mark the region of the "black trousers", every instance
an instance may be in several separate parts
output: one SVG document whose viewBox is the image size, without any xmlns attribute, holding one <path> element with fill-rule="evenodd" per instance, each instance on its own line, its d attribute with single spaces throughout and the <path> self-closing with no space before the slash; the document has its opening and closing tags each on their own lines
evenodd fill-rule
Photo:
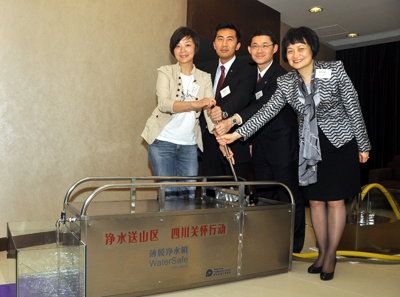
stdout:
<svg viewBox="0 0 400 297">
<path fill-rule="evenodd" d="M 233 176 L 231 168 L 227 160 L 223 158 L 215 158 L 213 163 L 201 161 L 201 175 L 208 176 Z M 253 167 L 253 162 L 246 162 L 244 163 L 240 163 L 233 166 L 237 176 L 245 179 L 246 180 L 254 180 Z"/>
<path fill-rule="evenodd" d="M 253 144 L 253 151 L 252 158 L 254 169 L 255 180 L 277 181 L 283 183 L 291 189 L 295 202 L 295 208 L 294 239 L 293 252 L 300 252 L 302 249 L 304 244 L 305 230 L 305 204 L 298 185 L 298 152 L 297 148 L 298 144 L 295 137 L 294 150 L 288 150 L 282 147 L 280 151 L 275 153 L 267 153 L 271 151 L 271 143 L 259 141 Z M 256 190 L 257 195 L 268 198 L 284 202 L 291 202 L 289 194 L 281 187 L 258 187 Z"/>
<path fill-rule="evenodd" d="M 203 135 L 203 141 L 204 151 L 201 160 L 201 175 L 210 176 L 233 175 L 229 163 L 220 150 L 219 145 L 214 136 L 206 131 Z M 233 151 L 236 164 L 233 166 L 238 177 L 241 177 L 247 180 L 253 180 L 253 166 L 249 150 L 249 145 L 239 141 L 228 146 Z"/>
</svg>

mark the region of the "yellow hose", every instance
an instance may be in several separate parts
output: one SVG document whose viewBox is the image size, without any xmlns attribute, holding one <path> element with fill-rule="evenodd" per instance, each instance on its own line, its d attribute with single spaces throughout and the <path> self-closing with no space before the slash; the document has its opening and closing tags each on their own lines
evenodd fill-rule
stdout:
<svg viewBox="0 0 400 297">
<path fill-rule="evenodd" d="M 392 255 L 387 255 L 383 254 L 366 252 L 354 251 L 337 251 L 336 254 L 338 256 L 352 257 L 365 258 L 382 259 L 380 260 L 400 261 L 400 256 Z M 306 259 L 310 259 L 317 258 L 318 254 L 318 252 L 310 252 L 308 253 L 293 253 L 293 256 L 296 257 Z"/>
<path fill-rule="evenodd" d="M 361 194 L 361 200 L 363 200 L 366 195 L 371 189 L 376 188 L 380 190 L 384 195 L 388 201 L 392 208 L 394 212 L 397 219 L 400 220 L 400 213 L 399 208 L 396 203 L 394 199 L 390 193 L 385 187 L 380 184 L 376 183 L 372 183 L 363 187 Z"/>
<path fill-rule="evenodd" d="M 375 253 L 366 252 L 358 251 L 337 251 L 336 254 L 338 256 L 352 257 L 365 258 L 369 258 L 385 260 L 394 261 L 400 261 L 400 256 Z M 399 208 L 391 194 L 385 187 L 380 184 L 376 183 L 372 183 L 367 185 L 363 187 L 361 194 L 361 200 L 363 200 L 366 195 L 371 189 L 375 188 L 381 191 L 384 195 L 388 201 L 391 206 L 394 213 L 397 219 L 400 220 L 400 212 Z M 293 256 L 298 258 L 309 259 L 317 258 L 319 252 L 310 252 L 308 253 L 293 253 Z"/>
</svg>

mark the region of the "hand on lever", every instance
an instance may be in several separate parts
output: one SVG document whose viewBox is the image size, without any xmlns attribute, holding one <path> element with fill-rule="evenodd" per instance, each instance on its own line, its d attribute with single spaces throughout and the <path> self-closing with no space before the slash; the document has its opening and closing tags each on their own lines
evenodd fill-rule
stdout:
<svg viewBox="0 0 400 297">
<path fill-rule="evenodd" d="M 224 146 L 233 142 L 241 138 L 241 136 L 239 133 L 235 132 L 233 133 L 222 135 L 218 135 L 216 138 L 219 144 L 223 146 Z"/>
<path fill-rule="evenodd" d="M 215 126 L 215 129 L 218 135 L 223 135 L 229 132 L 233 125 L 232 121 L 230 119 L 226 119 L 221 121 Z"/>
<path fill-rule="evenodd" d="M 222 115 L 222 111 L 220 107 L 219 106 L 215 106 L 207 111 L 213 123 L 217 124 L 217 123 L 223 119 Z"/>
<path fill-rule="evenodd" d="M 191 104 L 194 110 L 198 111 L 204 108 L 205 109 L 211 108 L 211 107 L 215 106 L 216 102 L 214 98 L 204 98 L 200 100 L 191 101 Z"/>
</svg>

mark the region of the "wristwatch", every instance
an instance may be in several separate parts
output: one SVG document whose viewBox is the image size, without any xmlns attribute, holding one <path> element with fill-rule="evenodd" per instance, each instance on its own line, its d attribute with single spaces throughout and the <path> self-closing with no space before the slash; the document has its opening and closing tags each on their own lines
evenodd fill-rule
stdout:
<svg viewBox="0 0 400 297">
<path fill-rule="evenodd" d="M 222 118 L 224 119 L 228 118 L 229 115 L 228 114 L 226 111 L 223 111 L 222 114 Z"/>
<path fill-rule="evenodd" d="M 230 117 L 232 123 L 232 127 L 233 126 L 237 125 L 237 120 L 235 116 L 231 116 L 233 117 Z"/>
</svg>

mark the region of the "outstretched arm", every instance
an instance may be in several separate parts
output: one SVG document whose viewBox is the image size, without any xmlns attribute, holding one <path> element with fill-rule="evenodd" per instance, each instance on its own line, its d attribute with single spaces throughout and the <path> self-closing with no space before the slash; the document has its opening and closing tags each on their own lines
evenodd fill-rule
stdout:
<svg viewBox="0 0 400 297">
<path fill-rule="evenodd" d="M 173 104 L 173 112 L 175 113 L 193 111 L 201 111 L 199 110 L 210 108 L 216 104 L 216 102 L 214 98 L 204 98 L 200 100 L 190 101 L 175 101 Z"/>
<path fill-rule="evenodd" d="M 285 94 L 281 89 L 278 84 L 276 91 L 269 101 L 243 125 L 235 131 L 245 140 L 254 134 L 268 122 L 279 113 L 281 109 L 285 106 L 286 102 L 286 98 Z"/>
</svg>

